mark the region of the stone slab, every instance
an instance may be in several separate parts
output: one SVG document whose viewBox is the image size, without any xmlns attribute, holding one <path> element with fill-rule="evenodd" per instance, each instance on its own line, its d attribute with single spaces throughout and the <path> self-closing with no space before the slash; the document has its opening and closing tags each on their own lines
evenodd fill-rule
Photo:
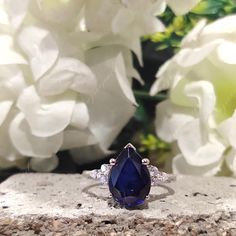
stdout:
<svg viewBox="0 0 236 236">
<path fill-rule="evenodd" d="M 217 230 L 221 233 L 229 233 L 225 235 L 236 235 L 236 179 L 223 177 L 206 177 L 178 176 L 176 181 L 156 187 L 152 187 L 150 197 L 145 208 L 141 210 L 131 210 L 116 208 L 112 203 L 107 186 L 101 185 L 95 180 L 89 178 L 88 174 L 30 174 L 26 173 L 12 176 L 0 185 L 0 235 L 8 235 L 4 232 L 15 232 L 15 235 L 26 235 L 31 232 L 29 235 L 36 235 L 44 230 L 48 230 L 48 236 L 56 230 L 56 228 L 61 229 L 58 235 L 121 235 L 125 232 L 129 235 L 145 235 L 145 232 L 150 232 L 155 229 L 151 235 L 164 235 L 159 232 L 168 232 L 170 236 L 173 229 L 173 235 L 186 235 L 187 230 L 190 235 L 197 230 L 208 227 L 203 233 Z M 141 224 L 145 230 L 136 229 Z M 72 230 L 69 234 L 67 231 L 67 225 Z M 189 227 L 194 229 L 189 231 Z M 101 224 L 99 228 L 97 224 Z M 103 228 L 102 232 L 98 233 Z"/>
</svg>

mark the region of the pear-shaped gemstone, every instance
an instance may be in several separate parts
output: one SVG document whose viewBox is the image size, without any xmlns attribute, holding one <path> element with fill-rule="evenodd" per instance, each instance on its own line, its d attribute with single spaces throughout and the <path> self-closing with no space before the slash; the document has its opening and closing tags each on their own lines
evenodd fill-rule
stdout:
<svg viewBox="0 0 236 236">
<path fill-rule="evenodd" d="M 132 145 L 127 145 L 124 149 L 119 155 L 116 160 L 116 164 L 112 168 L 110 172 L 109 179 L 109 188 L 112 195 L 115 200 L 120 203 L 120 205 L 130 208 L 143 204 L 147 195 L 148 195 L 150 191 L 151 181 L 149 172 L 146 166 L 142 164 L 142 159 L 140 155 L 136 151 Z"/>
</svg>

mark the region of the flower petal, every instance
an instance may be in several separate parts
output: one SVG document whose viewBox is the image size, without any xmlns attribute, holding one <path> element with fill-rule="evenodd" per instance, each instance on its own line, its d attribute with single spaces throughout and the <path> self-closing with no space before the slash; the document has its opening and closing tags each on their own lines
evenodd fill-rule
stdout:
<svg viewBox="0 0 236 236">
<path fill-rule="evenodd" d="M 161 91 L 171 88 L 174 81 L 178 80 L 178 75 L 176 75 L 176 71 L 177 67 L 175 62 L 171 59 L 170 59 L 161 66 L 156 75 L 157 79 L 153 84 L 150 91 L 150 95 L 154 96 L 156 94 Z"/>
<path fill-rule="evenodd" d="M 236 148 L 236 130 L 235 126 L 236 118 L 236 112 L 234 112 L 233 116 L 225 120 L 218 126 L 218 130 L 219 132 L 225 140 L 227 140 L 230 145 L 235 148 Z"/>
<path fill-rule="evenodd" d="M 69 89 L 76 91 L 81 93 L 90 94 L 96 89 L 96 80 L 94 75 L 91 71 L 90 68 L 83 63 L 76 59 L 72 58 L 60 58 L 56 66 L 52 70 L 52 71 L 42 78 L 40 79 L 39 84 L 39 88 L 42 93 L 47 96 L 53 95 L 57 95 L 62 93 Z"/>
<path fill-rule="evenodd" d="M 5 120 L 13 104 L 13 101 L 7 100 L 3 101 L 0 101 L 0 125 L 1 126 Z"/>
<path fill-rule="evenodd" d="M 111 29 L 111 24 L 112 20 L 120 7 L 120 3 L 115 2 L 117 1 L 103 0 L 98 1 L 90 0 L 86 0 L 85 11 L 85 17 L 86 27 L 89 31 L 94 32 L 100 32 L 104 33 L 105 32 L 109 32 Z"/>
<path fill-rule="evenodd" d="M 152 15 L 156 16 L 161 15 L 165 11 L 167 6 L 166 1 L 167 0 L 155 0 L 155 1 L 152 6 Z"/>
<path fill-rule="evenodd" d="M 113 19 L 112 24 L 112 32 L 116 34 L 121 32 L 128 27 L 134 21 L 135 17 L 135 15 L 133 11 L 129 9 L 124 7 L 119 11 L 118 12 Z"/>
<path fill-rule="evenodd" d="M 23 0 L 19 1 L 13 0 L 5 0 L 5 3 L 6 9 L 10 18 L 10 21 L 12 26 L 14 30 L 17 30 L 21 25 L 27 12 L 27 9 L 29 4 L 29 0 Z"/>
<path fill-rule="evenodd" d="M 179 147 L 186 161 L 190 165 L 197 166 L 201 166 L 210 165 L 220 161 L 222 157 L 225 147 L 217 138 L 210 140 L 206 140 L 205 134 L 202 131 L 201 127 L 201 123 L 199 119 L 194 120 L 189 122 L 184 125 L 178 132 L 176 136 Z M 209 130 L 205 132 L 210 132 Z"/>
<path fill-rule="evenodd" d="M 146 15 L 148 16 L 144 16 L 142 24 L 143 24 L 143 30 L 142 35 L 149 34 L 158 33 L 156 32 L 161 32 L 165 31 L 165 25 L 157 18 L 152 15 Z"/>
<path fill-rule="evenodd" d="M 4 29 L 8 29 L 6 31 L 10 30 L 9 29 L 9 16 L 4 7 L 2 1 L 0 4 L 1 4 L 0 7 L 0 27 L 3 33 L 6 30 Z"/>
<path fill-rule="evenodd" d="M 193 47 L 197 45 L 198 45 L 199 41 L 198 38 L 199 40 L 200 35 L 207 23 L 207 20 L 205 19 L 203 19 L 199 21 L 195 26 L 184 38 L 181 43 L 181 46 L 182 48 L 187 47 Z"/>
<path fill-rule="evenodd" d="M 119 48 L 114 48 L 112 49 L 109 45 L 108 47 L 104 47 L 93 49 L 88 52 L 88 56 L 87 58 L 88 64 L 93 65 L 97 67 L 99 66 L 100 62 L 104 62 L 103 64 L 101 63 L 101 67 L 104 67 L 104 74 L 107 75 L 104 81 L 104 83 L 109 83 L 112 81 L 110 81 L 112 76 L 119 82 L 119 86 L 122 90 L 125 96 L 135 105 L 137 105 L 132 89 L 131 78 L 128 77 L 125 66 L 124 61 L 123 54 L 120 53 Z"/>
<path fill-rule="evenodd" d="M 23 155 L 25 156 L 41 158 L 50 157 L 59 150 L 62 144 L 63 138 L 63 134 L 61 133 L 58 134 L 53 136 L 47 137 L 38 137 L 31 134 L 31 132 L 30 128 L 25 119 L 23 113 L 18 113 L 10 125 L 10 134 L 11 140 L 16 149 Z"/>
<path fill-rule="evenodd" d="M 188 12 L 200 2 L 200 0 L 187 0 L 189 1 L 183 0 L 166 0 L 166 1 L 168 5 L 176 15 L 182 15 L 187 13 Z"/>
<path fill-rule="evenodd" d="M 77 22 L 79 13 L 83 8 L 82 3 L 83 5 L 84 0 L 49 0 L 51 1 L 45 0 L 32 0 L 31 3 L 31 7 L 32 13 L 33 15 L 38 17 L 41 21 L 46 21 L 46 24 L 52 23 L 56 23 L 61 28 L 63 27 L 71 29 Z"/>
<path fill-rule="evenodd" d="M 75 104 L 76 95 L 73 93 L 65 93 L 59 97 L 51 98 L 41 98 L 34 87 L 30 86 L 24 90 L 18 99 L 17 105 L 20 110 L 24 113 L 25 117 L 28 122 L 31 129 L 33 135 L 42 137 L 46 137 L 54 135 L 62 131 L 69 125 Z"/>
<path fill-rule="evenodd" d="M 52 66 L 56 61 L 59 54 L 59 51 L 57 45 L 50 32 L 45 29 L 34 26 L 28 26 L 30 27 L 25 27 L 20 33 L 18 37 L 18 41 L 19 45 L 21 48 L 27 55 L 29 59 L 31 65 L 31 69 L 34 76 L 34 79 L 37 80 L 47 72 Z"/>
<path fill-rule="evenodd" d="M 214 49 L 218 46 L 220 41 L 216 40 L 216 41 L 211 42 L 200 47 L 196 48 L 183 48 L 174 58 L 177 63 L 178 64 L 183 67 L 189 67 L 197 64 L 204 60 Z"/>
<path fill-rule="evenodd" d="M 216 39 L 223 39 L 230 40 L 234 41 L 234 37 L 236 30 L 236 16 L 234 15 L 231 15 L 224 17 L 212 22 L 213 23 L 208 24 L 203 30 L 201 34 L 201 41 L 202 43 L 206 43 L 212 41 L 213 41 Z"/>
<path fill-rule="evenodd" d="M 88 127 L 89 119 L 89 114 L 88 109 L 86 104 L 82 102 L 77 102 L 75 106 L 73 111 L 71 120 L 70 125 L 80 129 L 84 129 Z"/>
<path fill-rule="evenodd" d="M 177 174 L 190 175 L 208 176 L 212 176 L 216 174 L 220 171 L 222 163 L 222 161 L 217 162 L 213 164 L 204 166 L 193 166 L 188 164 L 185 159 L 181 154 L 180 154 L 175 157 L 174 158 L 172 164 L 173 173 L 179 175 Z"/>
<path fill-rule="evenodd" d="M 2 80 L 4 77 L 4 86 L 3 84 L 4 91 L 8 93 L 8 97 L 10 97 L 15 100 L 27 85 L 23 73 L 18 66 L 12 65 L 5 67 L 0 69 L 1 71 Z M 2 93 L 3 95 L 3 92 Z"/>
<path fill-rule="evenodd" d="M 3 158 L 4 157 L 0 157 L 0 170 L 5 169 L 7 169 L 16 167 L 22 169 L 24 169 L 25 168 L 27 164 L 27 160 L 22 158 L 23 159 L 18 159 L 14 161 L 10 161 L 5 159 L 5 157 Z"/>
<path fill-rule="evenodd" d="M 168 100 L 165 101 L 160 103 L 159 103 L 156 108 L 156 118 L 155 122 L 156 132 L 158 136 L 159 137 L 167 142 L 172 142 L 176 139 L 176 135 L 179 129 L 180 129 L 188 122 L 194 119 L 194 116 L 193 111 L 188 108 L 183 108 L 179 106 L 175 105 Z"/>
<path fill-rule="evenodd" d="M 68 150 L 78 148 L 85 146 L 89 146 L 97 143 L 98 142 L 96 138 L 90 131 L 86 130 L 67 129 L 67 130 L 64 131 L 64 139 L 63 144 L 61 148 L 61 150 Z"/>
<path fill-rule="evenodd" d="M 144 82 L 138 72 L 133 66 L 133 63 L 132 52 L 126 48 L 121 46 L 111 46 L 115 49 L 120 50 L 120 51 L 122 54 L 124 60 L 125 68 L 125 69 L 127 73 L 128 78 L 132 78 L 136 79 L 142 84 L 144 84 Z"/>
<path fill-rule="evenodd" d="M 199 108 L 199 113 L 200 118 L 204 125 L 205 126 L 208 122 L 208 120 L 210 116 L 213 112 L 216 104 L 216 98 L 213 85 L 209 82 L 207 81 L 203 81 L 199 80 L 201 81 L 197 81 L 189 83 L 185 86 L 185 91 L 184 91 L 187 97 L 192 98 L 192 102 L 196 104 L 193 106 Z"/>
<path fill-rule="evenodd" d="M 1 54 L 0 61 L 0 65 L 18 64 L 27 64 L 27 62 L 24 58 L 23 56 L 22 56 L 14 50 L 13 43 L 13 38 L 7 35 L 1 35 L 0 38 L 0 48 Z"/>
<path fill-rule="evenodd" d="M 116 57 L 115 61 L 115 65 L 114 71 L 115 69 L 116 78 L 117 78 L 121 88 L 122 88 L 123 92 L 128 99 L 135 105 L 137 105 L 132 89 L 131 80 L 130 82 L 128 77 L 127 79 L 126 69 L 125 71 L 125 66 L 123 58 L 121 54 L 120 54 Z"/>
<path fill-rule="evenodd" d="M 217 49 L 217 54 L 220 60 L 223 62 L 230 64 L 236 64 L 236 43 L 227 41 L 225 41 L 220 44 Z"/>
<path fill-rule="evenodd" d="M 30 168 L 38 172 L 49 172 L 53 170 L 57 167 L 59 162 L 57 157 L 58 156 L 54 155 L 50 158 L 42 158 L 44 159 L 38 158 L 31 158 L 30 161 Z"/>
<path fill-rule="evenodd" d="M 236 151 L 235 149 L 232 149 L 226 154 L 225 161 L 226 159 L 226 163 L 230 170 L 233 172 L 234 176 L 236 176 Z"/>
<path fill-rule="evenodd" d="M 12 119 L 14 116 L 14 112 L 9 112 L 8 117 L 8 119 L 5 119 L 4 123 L 0 127 L 0 157 L 10 162 L 14 162 L 18 160 L 22 159 L 22 155 L 16 150 L 12 144 L 12 143 L 9 136 L 9 129 L 10 123 Z"/>
<path fill-rule="evenodd" d="M 134 114 L 135 108 L 126 95 L 123 91 L 119 80 L 121 79 L 116 78 L 117 72 L 114 76 L 114 61 L 116 62 L 117 58 L 117 55 L 115 55 L 113 60 L 110 59 L 110 52 L 104 51 L 104 54 L 98 53 L 96 49 L 89 51 L 87 57 L 87 61 L 97 78 L 98 82 L 98 89 L 94 95 L 87 99 L 87 104 L 90 116 L 90 126 L 92 132 L 100 142 L 103 148 L 105 149 L 110 146 L 113 141 L 118 134 L 124 126 Z M 102 55 L 102 60 L 97 60 L 97 55 Z M 107 52 L 108 56 L 105 56 Z M 112 67 L 111 61 L 113 65 Z"/>
</svg>

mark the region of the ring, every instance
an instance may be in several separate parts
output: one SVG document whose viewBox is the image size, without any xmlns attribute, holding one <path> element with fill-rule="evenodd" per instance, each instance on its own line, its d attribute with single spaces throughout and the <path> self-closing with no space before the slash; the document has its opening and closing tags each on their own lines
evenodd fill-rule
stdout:
<svg viewBox="0 0 236 236">
<path fill-rule="evenodd" d="M 143 159 L 138 153 L 133 145 L 129 143 L 125 146 L 123 150 L 116 159 L 110 159 L 109 164 L 103 164 L 100 169 L 95 169 L 90 172 L 90 176 L 95 179 L 99 179 L 102 184 L 108 184 L 110 193 L 115 201 L 119 203 L 120 206 L 128 208 L 132 208 L 136 207 L 145 203 L 145 199 L 148 197 L 151 187 L 151 185 L 154 186 L 175 180 L 175 176 L 164 172 L 159 171 L 158 168 L 149 164 L 150 163 L 149 159 L 145 158 Z"/>
</svg>

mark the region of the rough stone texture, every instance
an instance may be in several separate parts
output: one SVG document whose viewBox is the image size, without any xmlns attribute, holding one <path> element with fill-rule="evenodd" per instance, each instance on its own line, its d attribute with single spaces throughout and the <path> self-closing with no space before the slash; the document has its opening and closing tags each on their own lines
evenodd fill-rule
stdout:
<svg viewBox="0 0 236 236">
<path fill-rule="evenodd" d="M 11 177 L 0 185 L 0 235 L 81 235 L 128 235 L 226 235 L 236 235 L 236 179 L 231 178 L 213 177 L 201 177 L 179 176 L 175 182 L 156 187 L 152 187 L 151 194 L 146 206 L 142 209 L 129 211 L 129 210 L 117 208 L 110 197 L 107 187 L 99 184 L 94 180 L 90 179 L 86 174 L 80 175 L 38 174 L 19 174 Z"/>
</svg>

